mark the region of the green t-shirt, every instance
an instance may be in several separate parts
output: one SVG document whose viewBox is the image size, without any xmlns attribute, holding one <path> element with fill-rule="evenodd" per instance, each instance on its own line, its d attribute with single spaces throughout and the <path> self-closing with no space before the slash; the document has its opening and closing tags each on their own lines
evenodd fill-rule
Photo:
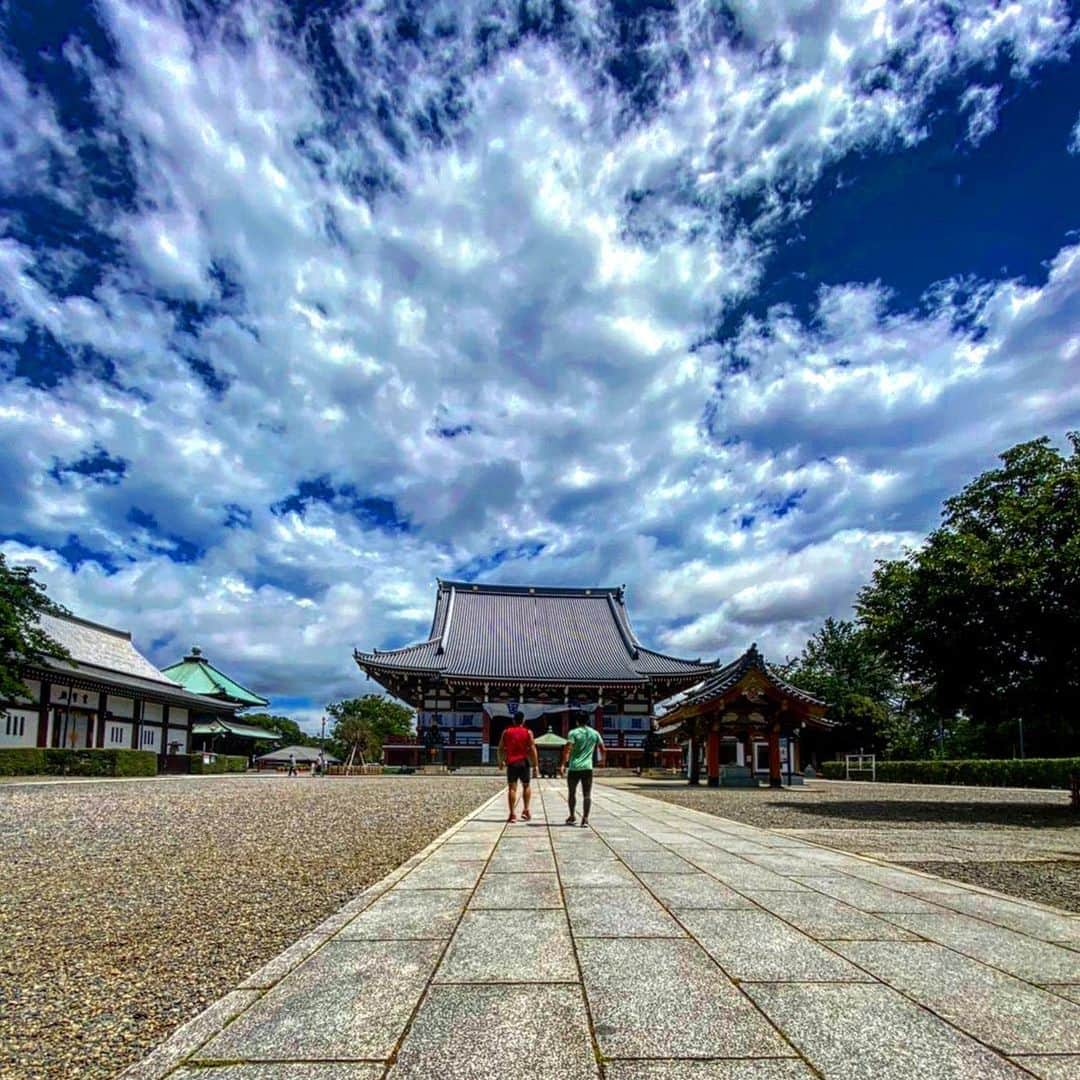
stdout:
<svg viewBox="0 0 1080 1080">
<path fill-rule="evenodd" d="M 593 754 L 595 747 L 601 742 L 601 737 L 595 729 L 585 726 L 579 726 L 570 730 L 567 737 L 570 745 L 570 754 L 568 762 L 568 770 L 591 770 L 593 766 Z"/>
</svg>

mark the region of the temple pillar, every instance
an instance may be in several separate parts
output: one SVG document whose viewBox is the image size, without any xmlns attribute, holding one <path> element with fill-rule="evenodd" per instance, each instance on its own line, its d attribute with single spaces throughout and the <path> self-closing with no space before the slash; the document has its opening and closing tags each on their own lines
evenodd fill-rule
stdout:
<svg viewBox="0 0 1080 1080">
<path fill-rule="evenodd" d="M 769 766 L 769 787 L 778 788 L 782 787 L 782 780 L 780 746 L 780 725 L 777 721 L 769 725 L 768 736 Z"/>
<path fill-rule="evenodd" d="M 720 784 L 720 732 L 714 729 L 709 731 L 707 739 L 707 762 L 708 786 L 717 788 Z"/>
<path fill-rule="evenodd" d="M 698 741 L 696 737 L 691 737 L 689 741 L 688 751 L 689 755 L 688 768 L 688 784 L 697 786 L 700 782 L 700 766 L 698 748 Z"/>
<path fill-rule="evenodd" d="M 490 744 L 491 726 L 490 717 L 485 709 L 482 713 L 482 731 L 481 762 L 486 765 L 490 763 Z"/>
<path fill-rule="evenodd" d="M 51 711 L 50 707 L 51 683 L 48 679 L 42 679 L 40 685 L 38 708 L 38 715 L 37 746 L 43 748 L 49 745 L 48 740 Z"/>
</svg>

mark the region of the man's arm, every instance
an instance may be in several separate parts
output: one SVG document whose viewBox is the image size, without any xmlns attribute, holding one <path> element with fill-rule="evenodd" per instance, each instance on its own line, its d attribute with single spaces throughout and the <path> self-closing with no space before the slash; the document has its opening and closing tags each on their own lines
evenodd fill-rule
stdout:
<svg viewBox="0 0 1080 1080">
<path fill-rule="evenodd" d="M 505 767 L 505 761 L 504 744 L 505 732 L 504 730 L 497 745 L 497 759 L 498 767 L 501 768 Z"/>
<path fill-rule="evenodd" d="M 534 738 L 530 730 L 529 737 L 529 754 L 531 758 L 533 768 L 538 775 L 540 770 L 538 753 L 538 749 L 535 744 Z"/>
<path fill-rule="evenodd" d="M 606 765 L 606 748 L 602 737 L 598 733 L 597 750 L 600 765 Z"/>
<path fill-rule="evenodd" d="M 565 773 L 570 756 L 571 744 L 568 740 L 564 745 L 562 749 L 560 764 L 560 770 Z"/>
</svg>

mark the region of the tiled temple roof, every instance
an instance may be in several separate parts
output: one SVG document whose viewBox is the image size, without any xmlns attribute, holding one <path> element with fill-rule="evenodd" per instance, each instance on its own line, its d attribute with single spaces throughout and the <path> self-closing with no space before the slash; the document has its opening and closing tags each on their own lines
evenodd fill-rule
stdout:
<svg viewBox="0 0 1080 1080">
<path fill-rule="evenodd" d="M 695 679 L 716 670 L 713 662 L 676 658 L 643 647 L 630 626 L 622 587 L 581 589 L 491 585 L 439 580 L 430 640 L 389 651 L 355 652 L 356 662 L 370 674 L 438 674 L 444 677 L 564 683 L 646 683 L 657 678 Z"/>
<path fill-rule="evenodd" d="M 193 646 L 189 655 L 182 660 L 163 669 L 163 673 L 171 679 L 179 683 L 191 692 L 220 698 L 236 703 L 242 707 L 268 705 L 268 700 L 257 695 L 210 664 L 197 646 Z"/>
<path fill-rule="evenodd" d="M 179 705 L 195 711 L 220 713 L 235 708 L 232 704 L 190 692 L 156 668 L 133 644 L 131 633 L 70 615 L 43 614 L 39 615 L 40 628 L 52 639 L 68 650 L 71 661 L 44 656 L 31 668 L 62 683 L 69 681 L 92 686 L 116 693 L 137 695 L 149 700 Z"/>
</svg>

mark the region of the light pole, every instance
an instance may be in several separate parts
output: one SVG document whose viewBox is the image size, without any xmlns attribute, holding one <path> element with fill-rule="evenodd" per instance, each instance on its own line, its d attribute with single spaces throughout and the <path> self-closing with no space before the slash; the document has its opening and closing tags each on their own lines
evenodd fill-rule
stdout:
<svg viewBox="0 0 1080 1080">
<path fill-rule="evenodd" d="M 325 739 L 325 734 L 326 718 L 324 714 L 321 719 L 320 746 L 320 776 L 325 776 L 326 763 L 325 762 L 325 751 L 324 747 Z"/>
<path fill-rule="evenodd" d="M 1025 757 L 1024 738 L 1023 719 L 1021 715 L 1018 719 L 1019 731 L 1019 756 L 1022 761 Z"/>
</svg>

